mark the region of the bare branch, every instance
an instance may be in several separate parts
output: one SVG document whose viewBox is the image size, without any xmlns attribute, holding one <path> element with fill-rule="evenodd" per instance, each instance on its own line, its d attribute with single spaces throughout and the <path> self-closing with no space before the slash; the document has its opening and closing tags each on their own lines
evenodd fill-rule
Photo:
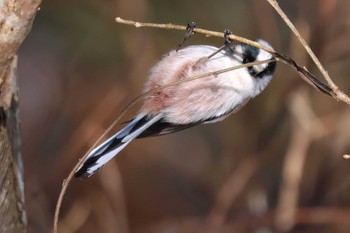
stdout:
<svg viewBox="0 0 350 233">
<path fill-rule="evenodd" d="M 269 52 L 275 56 L 277 60 L 289 65 L 295 69 L 298 73 L 300 77 L 317 90 L 322 92 L 331 96 L 338 101 L 341 101 L 349 105 L 350 105 L 350 98 L 344 93 L 331 81 L 329 86 L 320 80 L 313 74 L 303 67 L 297 64 L 293 59 L 288 56 L 275 52 L 268 48 L 254 41 L 238 36 L 232 34 L 228 37 L 233 40 L 234 40 L 251 45 Z M 143 27 L 147 27 L 164 29 L 177 30 L 181 30 L 185 31 L 187 27 L 173 24 L 142 23 L 138 22 L 129 20 L 125 20 L 117 16 L 116 21 L 118 23 L 134 26 L 138 28 Z M 203 29 L 199 28 L 195 28 L 193 31 L 197 33 L 203 34 L 207 36 L 211 36 L 224 38 L 224 33 L 217 32 Z M 326 71 L 321 73 L 324 75 L 327 74 L 327 77 L 330 77 Z M 300 39 L 302 37 L 299 35 Z M 327 81 L 328 82 L 327 78 L 325 78 Z"/>
<path fill-rule="evenodd" d="M 161 29 L 178 30 L 186 31 L 187 27 L 185 26 L 178 25 L 172 24 L 164 24 L 148 23 L 144 23 L 128 20 L 123 19 L 119 17 L 115 19 L 117 23 L 119 23 L 124 24 L 137 27 L 137 28 L 144 27 L 157 28 Z M 269 48 L 266 47 L 255 41 L 250 40 L 233 34 L 230 34 L 228 37 L 233 40 L 234 40 L 254 46 L 262 49 L 268 52 L 273 53 L 275 52 Z M 217 32 L 199 28 L 198 29 L 197 27 L 193 29 L 193 32 L 201 34 L 203 34 L 208 37 L 212 36 L 215 37 L 224 38 L 225 36 L 223 32 Z"/>
<path fill-rule="evenodd" d="M 336 85 L 330 77 L 328 73 L 322 65 L 317 57 L 314 53 L 296 28 L 283 11 L 279 6 L 278 2 L 275 0 L 267 0 L 276 11 L 281 17 L 294 34 L 298 40 L 299 40 L 314 62 L 322 74 L 324 78 L 332 90 L 335 95 L 333 97 L 338 100 L 342 101 L 350 105 L 350 99 L 346 94 L 339 90 L 338 86 Z"/>
<path fill-rule="evenodd" d="M 289 145 L 286 154 L 283 166 L 282 175 L 282 184 L 280 187 L 280 194 L 275 215 L 275 224 L 277 229 L 282 232 L 287 232 L 295 225 L 295 217 L 298 207 L 299 195 L 300 189 L 299 189 L 302 176 L 308 148 L 309 148 L 312 138 L 318 132 L 314 132 L 319 127 L 313 127 L 317 121 L 313 119 L 313 115 L 306 101 L 304 100 L 306 97 L 301 96 L 301 90 L 292 96 L 289 105 L 290 111 L 293 117 L 292 120 L 292 133 Z"/>
</svg>

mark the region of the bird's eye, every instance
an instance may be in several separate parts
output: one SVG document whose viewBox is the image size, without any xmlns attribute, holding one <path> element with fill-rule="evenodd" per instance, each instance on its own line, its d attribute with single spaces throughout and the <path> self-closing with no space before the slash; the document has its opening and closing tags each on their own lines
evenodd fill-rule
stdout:
<svg viewBox="0 0 350 233">
<path fill-rule="evenodd" d="M 244 64 L 256 61 L 256 56 L 253 56 L 251 53 L 247 52 L 249 53 L 245 53 L 243 57 L 243 64 Z"/>
</svg>

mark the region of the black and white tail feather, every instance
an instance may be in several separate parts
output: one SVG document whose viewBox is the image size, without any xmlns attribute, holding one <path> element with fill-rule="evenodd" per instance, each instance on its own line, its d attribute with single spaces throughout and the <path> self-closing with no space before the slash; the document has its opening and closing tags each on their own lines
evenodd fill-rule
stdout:
<svg viewBox="0 0 350 233">
<path fill-rule="evenodd" d="M 176 132 L 202 123 L 206 123 L 211 121 L 215 118 L 210 118 L 205 120 L 193 123 L 187 124 L 174 124 L 164 121 L 164 120 L 161 114 L 154 116 L 149 116 L 142 114 L 140 114 L 135 118 L 125 127 L 114 135 L 112 136 L 103 143 L 91 151 L 76 172 L 74 176 L 83 179 L 90 177 L 92 175 L 115 156 L 129 144 L 133 139 L 137 138 L 141 138 L 153 136 L 159 136 Z"/>
<path fill-rule="evenodd" d="M 78 169 L 75 174 L 76 177 L 83 178 L 87 178 L 96 172 L 100 168 L 110 160 L 117 154 L 133 140 L 141 134 L 152 125 L 161 119 L 161 115 L 157 115 L 152 117 L 149 116 L 139 115 L 131 121 L 127 126 L 100 145 L 90 152 L 82 164 Z"/>
</svg>

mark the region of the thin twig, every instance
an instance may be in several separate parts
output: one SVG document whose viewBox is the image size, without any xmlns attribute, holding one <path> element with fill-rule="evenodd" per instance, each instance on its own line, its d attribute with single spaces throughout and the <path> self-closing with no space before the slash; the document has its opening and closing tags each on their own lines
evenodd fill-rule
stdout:
<svg viewBox="0 0 350 233">
<path fill-rule="evenodd" d="M 280 7 L 277 1 L 275 0 L 267 0 L 270 5 L 272 6 L 285 22 L 303 46 L 310 56 L 313 61 L 316 65 L 322 74 L 324 78 L 335 94 L 336 95 L 334 97 L 338 100 L 342 101 L 350 105 L 350 99 L 346 94 L 342 92 L 330 77 L 328 73 L 322 65 L 317 57 L 306 42 L 299 32 Z"/>
<path fill-rule="evenodd" d="M 186 31 L 187 27 L 185 26 L 178 25 L 172 24 L 165 24 L 147 23 L 143 23 L 130 20 L 126 20 L 119 17 L 118 17 L 114 19 L 117 21 L 115 22 L 119 23 L 137 27 L 137 28 L 144 27 L 157 28 L 161 29 L 178 30 Z M 255 41 L 250 40 L 233 34 L 229 34 L 228 37 L 233 40 L 234 40 L 251 45 L 264 50 L 271 53 L 274 53 L 274 51 L 267 47 L 266 47 Z M 194 27 L 193 32 L 206 35 L 207 37 L 211 37 L 209 36 L 224 38 L 225 36 L 223 32 L 217 32 L 199 28 L 195 28 Z"/>
<path fill-rule="evenodd" d="M 332 82 L 331 82 L 329 86 L 321 81 L 322 80 L 317 79 L 315 75 L 310 72 L 305 68 L 299 65 L 291 58 L 285 55 L 276 52 L 266 47 L 255 41 L 250 40 L 233 34 L 230 34 L 228 37 L 233 40 L 248 44 L 264 50 L 274 55 L 278 61 L 282 62 L 294 68 L 298 73 L 300 77 L 317 90 L 322 92 L 331 96 L 338 101 L 341 101 L 349 105 L 350 105 L 350 98 L 344 93 Z M 187 27 L 173 24 L 142 23 L 130 20 L 126 20 L 119 17 L 115 19 L 117 23 L 124 24 L 137 27 L 137 28 L 144 27 L 156 28 L 174 30 L 181 30 L 185 31 Z M 207 30 L 199 28 L 195 28 L 193 31 L 197 33 L 206 35 L 207 36 L 211 36 L 224 38 L 225 37 L 224 33 Z M 329 75 L 325 70 L 322 74 L 328 83 Z M 302 38 L 299 33 L 298 38 Z M 317 64 L 320 64 L 319 60 Z"/>
<path fill-rule="evenodd" d="M 326 80 L 327 82 L 331 87 L 334 90 L 338 88 L 330 77 L 328 73 L 324 68 L 316 56 L 307 43 L 301 35 L 294 25 L 280 7 L 277 1 L 275 0 L 267 0 L 285 22 L 287 25 L 295 35 L 296 37 L 301 43 L 310 56 L 311 58 L 319 69 L 322 74 Z"/>
</svg>

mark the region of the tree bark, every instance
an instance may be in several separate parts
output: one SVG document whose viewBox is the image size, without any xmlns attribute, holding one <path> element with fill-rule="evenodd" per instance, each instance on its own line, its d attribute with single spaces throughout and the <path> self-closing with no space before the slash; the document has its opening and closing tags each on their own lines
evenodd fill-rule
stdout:
<svg viewBox="0 0 350 233">
<path fill-rule="evenodd" d="M 20 45 L 30 30 L 35 15 L 41 0 L 1 0 L 0 3 L 0 232 L 4 233 L 17 232 L 26 232 L 26 217 L 24 209 L 24 192 L 23 169 L 20 150 L 19 115 L 19 99 L 16 73 L 17 61 L 16 53 Z"/>
</svg>

